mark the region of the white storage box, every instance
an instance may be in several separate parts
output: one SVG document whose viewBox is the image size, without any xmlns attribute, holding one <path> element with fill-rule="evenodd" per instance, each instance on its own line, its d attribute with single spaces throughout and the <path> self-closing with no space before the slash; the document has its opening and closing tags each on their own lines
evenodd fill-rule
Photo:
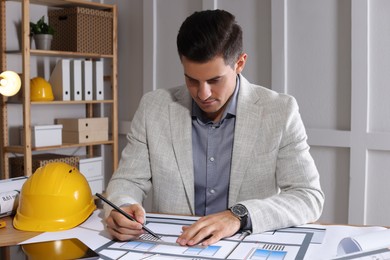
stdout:
<svg viewBox="0 0 390 260">
<path fill-rule="evenodd" d="M 96 193 L 102 193 L 104 188 L 104 184 L 103 163 L 103 158 L 101 157 L 81 157 L 79 161 L 79 170 L 86 178 L 88 182 L 91 189 L 93 195 Z"/>
<path fill-rule="evenodd" d="M 87 179 L 93 177 L 103 177 L 103 174 L 102 157 L 93 157 L 91 158 L 80 158 L 79 165 L 79 170 Z"/>
<path fill-rule="evenodd" d="M 91 189 L 92 195 L 95 195 L 97 193 L 102 193 L 103 191 L 104 182 L 104 178 L 100 177 L 96 178 L 87 179 L 90 187 Z"/>
<path fill-rule="evenodd" d="M 32 147 L 58 146 L 62 145 L 62 130 L 63 126 L 61 124 L 57 124 L 55 125 L 40 125 L 32 126 L 31 129 L 31 135 Z M 22 142 L 24 145 L 24 141 L 23 128 L 20 128 L 20 134 Z"/>
</svg>

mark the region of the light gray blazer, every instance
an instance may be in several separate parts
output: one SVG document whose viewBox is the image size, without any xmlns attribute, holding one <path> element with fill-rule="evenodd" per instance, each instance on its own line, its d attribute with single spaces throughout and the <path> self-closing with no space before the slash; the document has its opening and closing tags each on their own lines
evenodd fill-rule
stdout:
<svg viewBox="0 0 390 260">
<path fill-rule="evenodd" d="M 301 224 L 317 220 L 323 210 L 324 196 L 320 186 L 318 171 L 310 154 L 305 129 L 300 116 L 297 103 L 293 97 L 251 84 L 240 74 L 240 89 L 238 99 L 229 191 L 229 207 L 239 202 L 246 206 L 251 217 L 254 233 Z M 192 148 L 191 98 L 185 86 L 167 89 L 161 89 L 145 94 L 133 119 L 128 137 L 128 143 L 122 153 L 118 169 L 114 174 L 107 188 L 108 198 L 118 205 L 129 203 L 142 203 L 150 189 L 153 189 L 153 212 L 176 214 L 194 214 L 194 180 Z"/>
</svg>

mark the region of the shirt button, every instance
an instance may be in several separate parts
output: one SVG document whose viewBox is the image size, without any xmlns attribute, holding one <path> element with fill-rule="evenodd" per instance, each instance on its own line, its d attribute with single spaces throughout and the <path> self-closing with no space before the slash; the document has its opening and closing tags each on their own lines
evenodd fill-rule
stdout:
<svg viewBox="0 0 390 260">
<path fill-rule="evenodd" d="M 210 160 L 212 162 L 216 159 L 214 157 L 210 157 L 209 161 Z"/>
<path fill-rule="evenodd" d="M 214 189 L 210 189 L 210 193 L 213 194 L 215 193 L 215 190 Z"/>
</svg>

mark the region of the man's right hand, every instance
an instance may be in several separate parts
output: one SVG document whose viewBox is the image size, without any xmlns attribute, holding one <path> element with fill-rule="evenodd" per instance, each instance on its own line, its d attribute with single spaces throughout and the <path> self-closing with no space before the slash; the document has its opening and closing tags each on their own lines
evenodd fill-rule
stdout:
<svg viewBox="0 0 390 260">
<path fill-rule="evenodd" d="M 106 227 L 108 231 L 113 238 L 121 241 L 125 241 L 129 240 L 136 239 L 141 235 L 144 234 L 144 230 L 142 229 L 142 225 L 145 219 L 145 212 L 141 205 L 137 204 L 132 204 L 132 205 L 121 207 L 121 209 L 133 217 L 137 222 L 132 221 L 127 218 L 117 211 L 116 210 L 112 210 L 109 215 L 106 219 Z"/>
</svg>

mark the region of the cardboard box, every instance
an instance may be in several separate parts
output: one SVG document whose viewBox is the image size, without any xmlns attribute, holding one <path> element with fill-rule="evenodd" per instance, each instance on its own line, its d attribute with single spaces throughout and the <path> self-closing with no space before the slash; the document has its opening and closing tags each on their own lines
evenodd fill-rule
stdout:
<svg viewBox="0 0 390 260">
<path fill-rule="evenodd" d="M 64 119 L 57 119 L 56 122 L 63 125 L 62 140 L 65 143 L 84 143 L 105 141 L 109 140 L 108 133 L 108 118 L 66 118 Z"/>
<path fill-rule="evenodd" d="M 31 129 L 31 137 L 32 147 L 58 146 L 63 144 L 62 143 L 62 125 L 56 124 L 58 125 L 40 125 L 32 126 Z M 23 128 L 20 128 L 20 139 L 22 142 L 24 145 L 24 141 Z"/>
<path fill-rule="evenodd" d="M 78 132 L 99 131 L 108 131 L 108 119 L 107 117 L 103 117 L 101 118 L 66 118 L 56 119 L 56 123 L 59 124 L 63 125 L 63 131 L 66 132 Z"/>
<path fill-rule="evenodd" d="M 93 157 L 89 158 L 80 158 L 79 165 L 79 170 L 86 178 L 97 177 L 102 177 L 103 175 L 103 162 L 102 157 Z"/>
<path fill-rule="evenodd" d="M 73 8 L 55 9 L 48 11 L 49 23 L 56 31 L 52 41 L 51 48 L 54 50 L 89 53 L 106 54 L 113 54 L 113 13 L 106 10 L 99 10 L 81 7 L 71 7 Z"/>
<path fill-rule="evenodd" d="M 52 162 L 63 162 L 77 168 L 79 167 L 79 159 L 81 159 L 77 156 L 73 156 L 57 154 L 47 153 L 43 153 L 45 154 L 38 154 L 32 155 L 32 172 L 34 173 L 36 170 L 38 168 Z M 24 157 L 13 157 L 9 158 L 10 165 L 10 169 L 11 177 L 25 176 L 24 175 Z"/>
<path fill-rule="evenodd" d="M 63 132 L 63 134 L 62 139 L 64 143 L 76 143 L 76 144 L 93 142 L 108 141 L 108 132 L 106 131 L 90 131 L 88 132 Z"/>
</svg>

